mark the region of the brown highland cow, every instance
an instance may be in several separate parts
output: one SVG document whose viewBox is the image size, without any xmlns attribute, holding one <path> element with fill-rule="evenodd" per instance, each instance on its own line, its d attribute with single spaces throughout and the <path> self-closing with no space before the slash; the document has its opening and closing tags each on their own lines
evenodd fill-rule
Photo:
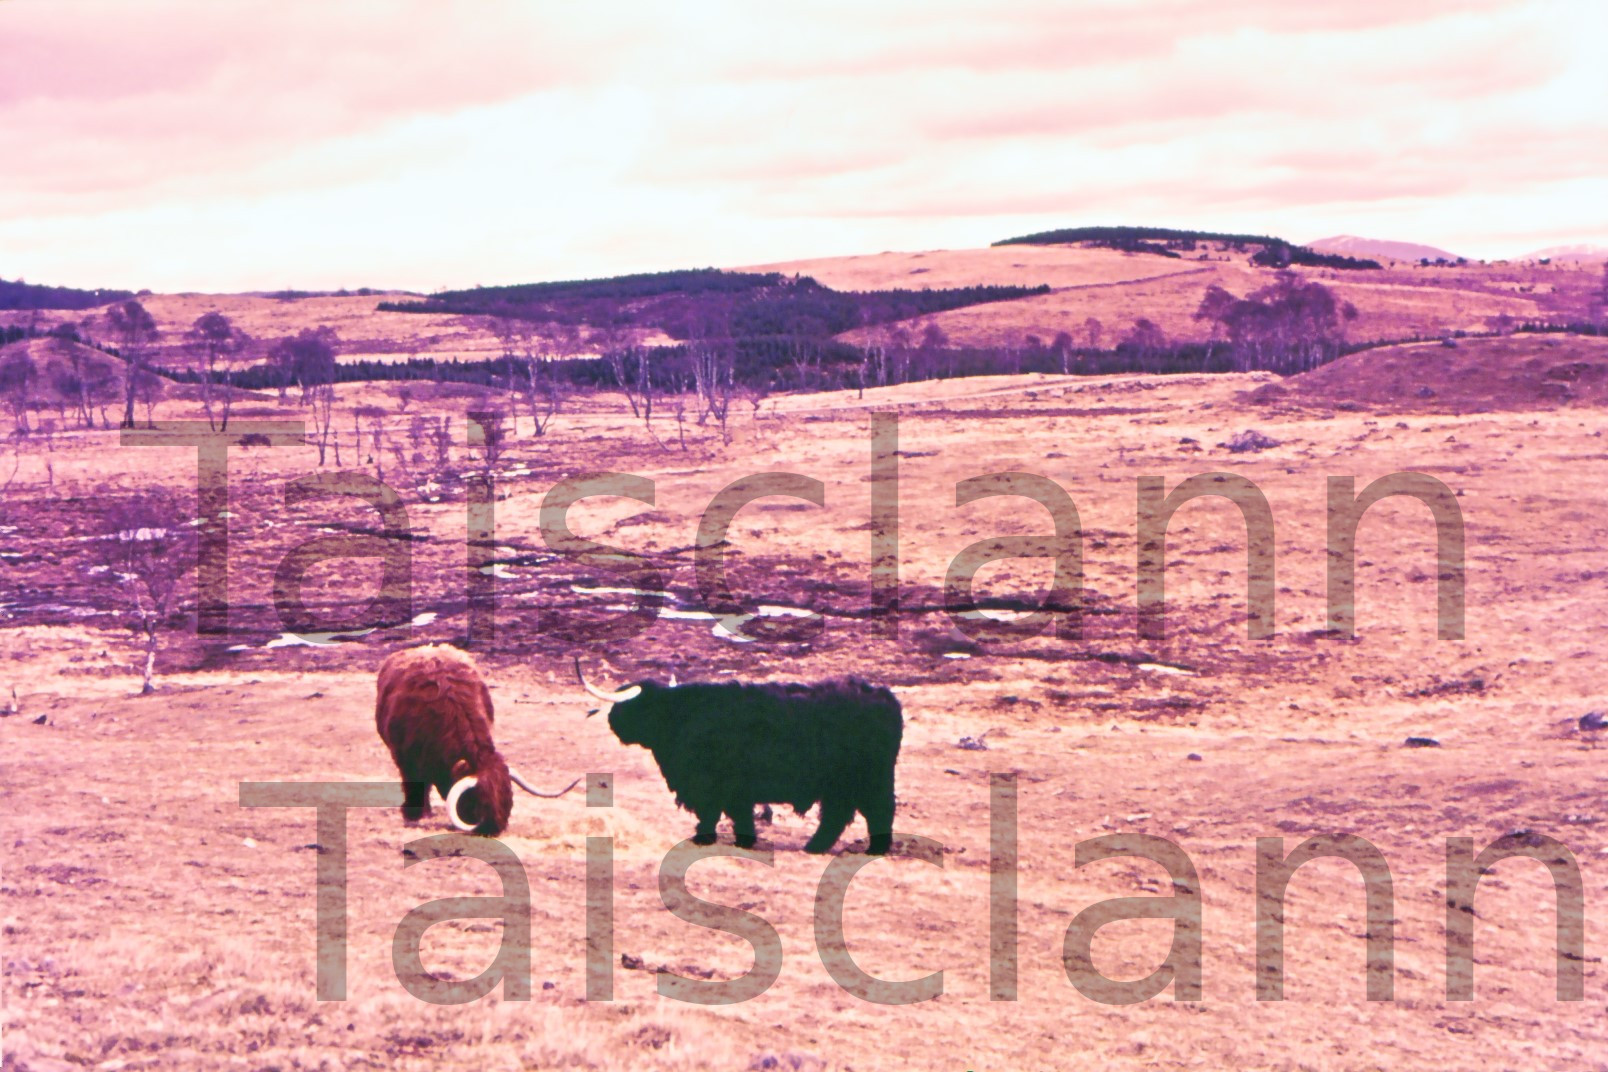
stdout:
<svg viewBox="0 0 1608 1072">
<path fill-rule="evenodd" d="M 433 785 L 445 800 L 449 819 L 458 830 L 495 836 L 507 829 L 512 803 L 510 781 L 536 796 L 557 797 L 575 786 L 576 781 L 558 793 L 541 793 L 512 771 L 494 747 L 492 732 L 494 713 L 490 692 L 472 659 L 460 650 L 445 646 L 427 646 L 396 651 L 384 660 L 378 670 L 376 728 L 388 747 L 400 773 L 404 789 L 403 818 L 412 823 L 430 813 L 429 792 Z"/>
</svg>

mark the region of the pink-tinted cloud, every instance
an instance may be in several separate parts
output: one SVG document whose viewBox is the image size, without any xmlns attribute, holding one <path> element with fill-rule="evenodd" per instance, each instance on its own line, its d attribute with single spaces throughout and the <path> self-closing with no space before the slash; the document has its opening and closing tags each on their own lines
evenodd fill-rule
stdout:
<svg viewBox="0 0 1608 1072">
<path fill-rule="evenodd" d="M 1037 0 L 1002 6 L 975 0 L 900 0 L 763 9 L 729 0 L 610 9 L 540 2 L 161 0 L 142 3 L 0 3 L 0 274 L 185 288 L 393 283 L 417 287 L 970 242 L 1079 222 L 1171 223 L 1305 234 L 1349 231 L 1432 241 L 1474 253 L 1510 236 L 1524 246 L 1608 237 L 1592 230 L 1608 197 L 1608 76 L 1595 55 L 1608 12 L 1592 0 L 1355 0 L 1342 4 L 1291 4 L 1277 0 Z"/>
<path fill-rule="evenodd" d="M 605 75 L 582 51 L 566 47 L 552 30 L 563 13 L 513 4 L 488 4 L 470 8 L 411 0 L 396 3 L 314 4 L 231 0 L 227 3 L 160 2 L 144 4 L 98 3 L 11 5 L 0 11 L 0 130 L 7 146 L 6 195 L 36 195 L 47 207 L 79 194 L 126 193 L 163 180 L 238 170 L 308 144 L 360 134 L 399 120 L 472 108 Z M 586 30 L 565 23 L 562 38 L 572 44 Z"/>
</svg>

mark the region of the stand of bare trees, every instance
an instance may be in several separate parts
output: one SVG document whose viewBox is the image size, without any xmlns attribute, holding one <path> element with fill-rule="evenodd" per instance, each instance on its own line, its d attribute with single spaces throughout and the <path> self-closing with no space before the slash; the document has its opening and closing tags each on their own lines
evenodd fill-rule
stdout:
<svg viewBox="0 0 1608 1072">
<path fill-rule="evenodd" d="M 735 391 L 735 362 L 730 347 L 718 341 L 705 341 L 692 344 L 688 349 L 696 399 L 699 409 L 697 420 L 703 426 L 711 417 L 717 422 L 724 442 L 729 444 L 731 440 L 728 422 L 731 402 Z"/>
<path fill-rule="evenodd" d="M 415 415 L 409 422 L 406 434 L 406 445 L 393 442 L 391 450 L 393 461 L 402 483 L 416 489 L 422 489 L 435 482 L 439 476 L 449 468 L 452 447 L 451 418 L 447 416 Z"/>
<path fill-rule="evenodd" d="M 103 427 L 109 425 L 105 408 L 115 403 L 119 393 L 119 385 L 111 361 L 83 346 L 64 345 L 65 359 L 52 362 L 49 367 L 50 387 L 62 405 L 70 401 L 74 406 L 80 427 L 93 428 L 95 411 L 99 409 Z M 135 368 L 131 364 L 125 371 L 125 377 L 135 376 Z"/>
<path fill-rule="evenodd" d="M 558 373 L 557 362 L 572 358 L 580 350 L 580 337 L 576 326 L 554 322 L 539 330 L 526 333 L 523 338 L 521 352 L 523 363 L 522 393 L 537 436 L 544 435 L 554 416 L 560 411 L 565 396 L 565 384 Z"/>
<path fill-rule="evenodd" d="M 914 328 L 900 323 L 877 328 L 867 339 L 858 370 L 858 383 L 861 397 L 866 386 L 882 386 L 938 377 L 943 374 L 948 336 L 937 323 L 931 321 Z"/>
<path fill-rule="evenodd" d="M 1345 325 L 1358 316 L 1354 305 L 1339 301 L 1329 288 L 1288 271 L 1278 273 L 1274 282 L 1241 299 L 1215 284 L 1208 289 L 1194 317 L 1214 323 L 1214 335 L 1227 343 L 1235 370 L 1266 369 L 1286 375 L 1306 371 L 1335 358 L 1344 341 Z"/>
<path fill-rule="evenodd" d="M 135 402 L 141 379 L 140 372 L 150 373 L 147 366 L 150 349 L 160 336 L 155 320 L 139 301 L 130 299 L 110 307 L 105 315 L 106 327 L 117 341 L 120 353 L 128 366 L 125 378 L 125 409 L 121 427 L 135 427 Z M 148 423 L 150 406 L 147 405 Z"/>
<path fill-rule="evenodd" d="M 616 383 L 625 395 L 633 416 L 651 422 L 654 393 L 650 367 L 645 348 L 631 346 L 612 347 L 606 351 L 606 359 Z"/>
<path fill-rule="evenodd" d="M 14 431 L 19 435 L 29 434 L 28 412 L 32 402 L 37 379 L 37 370 L 26 352 L 13 352 L 0 359 L 0 396 L 12 414 Z"/>
<path fill-rule="evenodd" d="M 566 396 L 566 382 L 560 377 L 555 363 L 574 357 L 581 349 L 581 333 L 576 325 L 555 321 L 539 325 L 514 316 L 498 316 L 490 318 L 490 327 L 499 340 L 506 365 L 506 391 L 515 402 L 515 417 L 518 404 L 522 402 L 533 420 L 535 436 L 545 435 L 553 418 L 561 409 Z"/>
</svg>

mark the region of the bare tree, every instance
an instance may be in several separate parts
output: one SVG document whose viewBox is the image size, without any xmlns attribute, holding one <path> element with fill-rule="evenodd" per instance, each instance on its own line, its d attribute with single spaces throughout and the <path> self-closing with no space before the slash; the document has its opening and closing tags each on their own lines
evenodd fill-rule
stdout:
<svg viewBox="0 0 1608 1072">
<path fill-rule="evenodd" d="M 376 464 L 376 478 L 383 483 L 384 477 L 384 422 L 387 412 L 381 407 L 370 405 L 360 405 L 354 408 L 354 423 L 357 429 L 358 449 L 361 455 L 365 435 L 369 438 L 370 460 Z"/>
<path fill-rule="evenodd" d="M 166 394 L 166 382 L 152 370 L 143 368 L 135 371 L 135 394 L 146 413 L 147 427 L 154 427 L 154 410 L 156 405 Z M 103 409 L 103 424 L 106 423 Z"/>
<path fill-rule="evenodd" d="M 150 348 L 160 336 L 155 320 L 140 302 L 133 298 L 110 307 L 105 316 L 107 327 L 118 341 L 120 353 L 129 366 L 125 377 L 126 399 L 122 427 L 134 428 L 137 373 L 146 368 Z"/>
<path fill-rule="evenodd" d="M 691 364 L 695 390 L 699 405 L 699 423 L 703 424 L 712 416 L 719 425 L 724 443 L 730 443 L 731 437 L 728 428 L 728 415 L 735 388 L 735 362 L 729 348 L 716 342 L 708 341 L 693 344 L 690 349 Z"/>
<path fill-rule="evenodd" d="M 497 464 L 509 446 L 511 440 L 505 412 L 483 401 L 471 415 L 480 426 L 483 435 L 482 442 L 484 468 L 489 470 Z"/>
<path fill-rule="evenodd" d="M 948 336 L 936 322 L 929 321 L 922 327 L 917 344 L 916 355 L 920 365 L 919 374 L 922 378 L 936 378 L 941 374 L 940 364 L 942 355 L 949 342 Z"/>
<path fill-rule="evenodd" d="M 186 344 L 195 358 L 203 407 L 211 428 L 227 430 L 234 393 L 228 379 L 228 359 L 242 352 L 248 340 L 226 314 L 213 310 L 197 318 L 186 335 Z M 221 422 L 214 417 L 214 399 L 219 401 Z"/>
<path fill-rule="evenodd" d="M 625 395 L 633 416 L 647 420 L 651 419 L 652 392 L 644 349 L 632 344 L 630 334 L 622 328 L 604 327 L 594 331 L 589 341 L 603 356 L 616 383 Z"/>
<path fill-rule="evenodd" d="M 521 356 L 523 365 L 522 394 L 534 423 L 534 434 L 541 437 L 563 404 L 564 392 L 557 362 L 573 357 L 580 350 L 580 336 L 576 326 L 554 322 L 540 330 L 525 332 L 521 338 Z"/>
<path fill-rule="evenodd" d="M 288 387 L 293 384 L 301 388 L 303 405 L 309 403 L 314 389 L 335 380 L 336 350 L 340 342 L 334 329 L 324 324 L 315 328 L 302 329 L 296 336 L 280 339 L 269 351 L 269 362 L 277 374 L 281 401 L 283 401 Z"/>
<path fill-rule="evenodd" d="M 130 629 L 143 640 L 144 652 L 142 695 L 154 691 L 153 680 L 156 656 L 163 631 L 182 625 L 182 612 L 190 575 L 196 567 L 196 536 L 187 511 L 168 493 L 156 492 L 111 503 L 103 512 L 107 528 L 97 543 L 99 574 L 121 594 L 122 614 Z"/>
<path fill-rule="evenodd" d="M 424 434 L 433 450 L 435 465 L 438 470 L 444 470 L 449 464 L 452 444 L 451 423 L 450 417 L 444 415 L 431 418 L 422 418 L 426 422 Z"/>
<path fill-rule="evenodd" d="M 1051 346 L 1052 351 L 1059 357 L 1062 374 L 1071 374 L 1071 359 L 1074 346 L 1071 334 L 1065 330 L 1056 334 L 1052 341 Z"/>
<path fill-rule="evenodd" d="M 686 390 L 677 390 L 673 396 L 673 411 L 676 421 L 680 449 L 685 453 L 688 449 L 686 437 Z M 666 449 L 661 442 L 661 449 Z"/>
<path fill-rule="evenodd" d="M 316 328 L 303 329 L 295 336 L 280 339 L 269 351 L 268 360 L 277 373 L 281 401 L 291 383 L 300 387 L 302 404 L 310 407 L 314 428 L 313 443 L 318 449 L 320 466 L 325 465 L 329 448 L 333 442 L 336 465 L 340 464 L 339 434 L 334 434 L 336 362 L 335 352 L 339 341 L 334 329 L 322 324 Z"/>
<path fill-rule="evenodd" d="M 634 379 L 628 366 L 629 349 L 625 347 L 605 350 L 605 358 L 616 383 L 625 395 L 634 417 L 641 417 L 641 411 L 634 390 Z"/>
<path fill-rule="evenodd" d="M 303 390 L 309 406 L 314 431 L 313 442 L 318 451 L 320 467 L 325 465 L 332 434 L 334 421 L 334 406 L 336 394 L 333 382 L 313 384 Z M 339 439 L 335 436 L 336 464 L 339 465 Z"/>
</svg>

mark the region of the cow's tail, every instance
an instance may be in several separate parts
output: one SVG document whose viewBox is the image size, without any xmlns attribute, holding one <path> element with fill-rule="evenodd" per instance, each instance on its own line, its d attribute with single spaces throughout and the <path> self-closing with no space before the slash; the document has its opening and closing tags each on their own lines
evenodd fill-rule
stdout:
<svg viewBox="0 0 1608 1072">
<path fill-rule="evenodd" d="M 580 783 L 581 779 L 577 778 L 562 790 L 555 792 L 544 792 L 535 788 L 532 784 L 527 781 L 516 771 L 510 767 L 509 774 L 512 781 L 522 789 L 535 796 L 549 799 L 561 797 L 566 794 Z"/>
</svg>

